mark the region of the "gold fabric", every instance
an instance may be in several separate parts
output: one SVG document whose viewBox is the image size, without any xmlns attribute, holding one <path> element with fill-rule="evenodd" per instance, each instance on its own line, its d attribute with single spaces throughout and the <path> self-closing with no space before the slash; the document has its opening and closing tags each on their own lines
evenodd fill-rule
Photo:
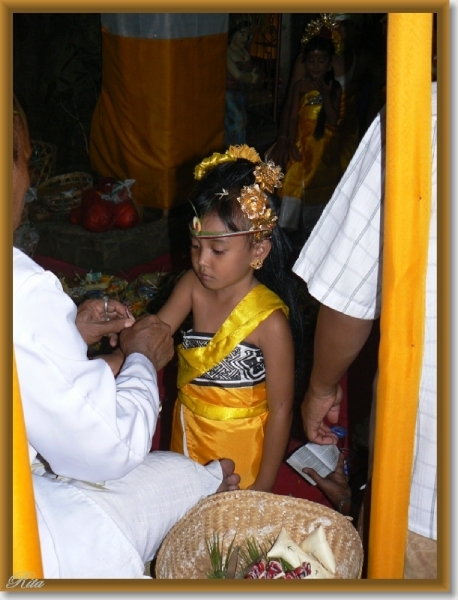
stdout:
<svg viewBox="0 0 458 600">
<path fill-rule="evenodd" d="M 324 204 L 331 198 L 332 194 L 342 175 L 340 161 L 339 132 L 338 128 L 327 124 L 322 138 L 318 141 L 313 137 L 319 112 L 322 104 L 312 104 L 308 103 L 319 96 L 319 92 L 314 90 L 307 93 L 302 97 L 299 112 L 297 145 L 302 155 L 302 161 L 289 161 L 280 194 L 282 196 L 290 196 L 303 199 L 306 205 Z"/>
<path fill-rule="evenodd" d="M 135 204 L 165 209 L 184 203 L 194 183 L 193 170 L 196 163 L 202 158 L 223 147 L 225 105 L 225 89 L 227 46 L 227 33 L 180 39 L 150 39 L 116 36 L 102 28 L 102 53 L 103 57 L 102 88 L 92 118 L 90 142 L 91 167 L 103 176 L 111 176 L 121 180 L 129 178 L 137 180 L 131 189 Z"/>
<path fill-rule="evenodd" d="M 13 546 L 12 569 L 11 575 L 28 579 L 43 579 L 42 562 L 32 477 L 29 459 L 28 445 L 19 385 L 15 360 L 13 351 L 13 490 Z"/>
<path fill-rule="evenodd" d="M 369 539 L 368 578 L 399 579 L 403 577 L 415 429 L 422 361 L 425 312 L 425 287 L 431 199 L 431 67 L 432 13 L 389 13 L 388 18 L 388 56 L 394 59 L 388 61 L 386 119 L 386 159 L 382 307 L 380 327 L 381 333 L 375 426 L 375 442 Z"/>
<path fill-rule="evenodd" d="M 198 385 L 192 381 L 216 366 L 227 356 L 264 320 L 274 311 L 280 309 L 288 316 L 288 309 L 278 296 L 262 284 L 257 284 L 234 309 L 206 346 L 184 349 L 181 344 L 178 348 L 179 367 L 178 372 L 178 396 L 173 415 L 171 450 L 184 454 L 183 437 L 185 433 L 187 454 L 202 465 L 214 459 L 229 458 L 235 461 L 236 471 L 241 477 L 241 489 L 246 488 L 253 483 L 257 475 L 261 461 L 265 427 L 268 415 L 267 395 L 265 382 L 247 387 L 219 387 L 208 385 Z"/>
</svg>

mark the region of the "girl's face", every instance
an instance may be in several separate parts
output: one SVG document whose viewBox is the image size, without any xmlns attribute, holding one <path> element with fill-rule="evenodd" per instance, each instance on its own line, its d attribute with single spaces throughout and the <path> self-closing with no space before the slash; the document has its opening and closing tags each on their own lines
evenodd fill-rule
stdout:
<svg viewBox="0 0 458 600">
<path fill-rule="evenodd" d="M 191 258 L 194 271 L 204 287 L 210 290 L 217 291 L 246 283 L 251 283 L 253 276 L 253 270 L 249 263 L 256 258 L 256 244 L 251 243 L 251 237 L 247 234 L 238 236 L 206 239 L 192 237 L 191 242 Z M 202 230 L 206 231 L 221 232 L 228 231 L 220 219 L 213 215 L 202 218 Z M 264 241 L 263 244 L 271 242 Z"/>
<path fill-rule="evenodd" d="M 327 52 L 319 50 L 315 50 L 311 52 L 306 56 L 305 66 L 307 74 L 313 79 L 319 79 L 323 78 L 326 73 L 331 65 L 331 58 Z"/>
<path fill-rule="evenodd" d="M 250 31 L 248 29 L 244 28 L 239 30 L 233 35 L 231 42 L 231 44 L 240 48 L 245 48 L 248 41 L 250 35 Z"/>
</svg>

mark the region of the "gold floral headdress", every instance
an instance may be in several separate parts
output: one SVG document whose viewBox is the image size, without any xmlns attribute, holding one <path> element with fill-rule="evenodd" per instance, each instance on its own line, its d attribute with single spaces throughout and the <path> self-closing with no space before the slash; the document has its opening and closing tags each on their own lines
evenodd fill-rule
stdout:
<svg viewBox="0 0 458 600">
<path fill-rule="evenodd" d="M 195 215 L 191 228 L 191 234 L 196 237 L 208 238 L 215 237 L 226 237 L 253 233 L 256 242 L 271 236 L 278 218 L 268 206 L 268 198 L 265 192 L 274 193 L 275 189 L 281 187 L 283 175 L 280 168 L 271 161 L 264 163 L 255 149 L 244 144 L 239 146 L 230 146 L 224 154 L 214 153 L 197 165 L 194 171 L 195 179 L 201 180 L 208 170 L 226 162 L 232 162 L 240 158 L 244 158 L 256 164 L 254 171 L 255 183 L 249 186 L 242 187 L 240 195 L 237 199 L 244 214 L 251 222 L 250 230 L 231 232 L 212 232 L 202 231 L 200 219 Z M 227 191 L 223 189 L 218 195 L 228 195 Z"/>
<path fill-rule="evenodd" d="M 229 146 L 228 150 L 223 154 L 215 152 L 211 156 L 206 158 L 194 168 L 194 178 L 197 180 L 201 180 L 208 170 L 213 168 L 222 163 L 227 162 L 232 162 L 240 158 L 244 158 L 255 163 L 261 162 L 261 158 L 254 148 L 251 148 L 245 144 L 240 146 Z"/>
<path fill-rule="evenodd" d="M 336 54 L 341 55 L 343 48 L 341 36 L 338 30 L 339 26 L 338 22 L 331 13 L 321 13 L 320 19 L 311 20 L 306 27 L 303 35 L 301 39 L 301 44 L 302 48 L 314 37 L 327 37 L 332 40 L 334 45 Z"/>
</svg>

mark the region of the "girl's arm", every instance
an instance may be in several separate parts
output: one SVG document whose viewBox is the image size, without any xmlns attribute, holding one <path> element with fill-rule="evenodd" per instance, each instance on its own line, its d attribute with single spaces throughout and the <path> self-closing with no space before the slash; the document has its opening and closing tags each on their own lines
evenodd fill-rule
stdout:
<svg viewBox="0 0 458 600">
<path fill-rule="evenodd" d="M 125 358 L 124 354 L 119 347 L 110 354 L 99 355 L 93 358 L 96 359 L 102 359 L 106 361 L 110 367 L 115 378 L 118 375 L 124 362 Z"/>
<path fill-rule="evenodd" d="M 192 292 L 194 284 L 197 279 L 193 271 L 189 270 L 177 282 L 168 300 L 156 314 L 159 318 L 170 326 L 172 335 L 174 334 L 192 310 Z"/>
<path fill-rule="evenodd" d="M 275 145 L 269 157 L 275 164 L 280 166 L 285 170 L 289 157 L 289 119 L 292 99 L 293 89 L 296 82 L 304 78 L 305 74 L 305 70 L 302 58 L 302 54 L 300 54 L 295 61 L 291 76 L 291 79 L 288 87 L 286 99 L 283 106 L 280 117 L 277 136 Z"/>
<path fill-rule="evenodd" d="M 229 72 L 235 80 L 244 83 L 249 84 L 253 84 L 257 82 L 258 76 L 255 69 L 253 69 L 250 71 L 242 71 L 238 68 L 236 64 L 228 54 L 227 59 L 227 68 Z"/>
<path fill-rule="evenodd" d="M 293 159 L 297 161 L 302 158 L 300 151 L 296 144 L 300 103 L 300 99 L 303 93 L 304 82 L 303 80 L 296 82 L 293 89 L 290 107 L 290 112 L 288 120 L 288 130 L 289 152 Z"/>
<path fill-rule="evenodd" d="M 340 109 L 342 90 L 340 83 L 336 81 L 331 81 L 330 84 L 322 83 L 321 91 L 323 99 L 323 106 L 325 110 L 326 114 L 326 119 L 329 124 L 334 126 L 337 125 L 338 120 L 340 115 Z M 336 88 L 336 92 L 334 100 L 331 97 L 331 93 L 333 84 Z"/>
<path fill-rule="evenodd" d="M 266 374 L 267 398 L 269 410 L 264 440 L 262 457 L 258 476 L 250 489 L 270 492 L 275 482 L 288 445 L 292 421 L 292 411 L 294 391 L 294 351 L 293 342 L 288 322 L 282 311 L 276 311 L 258 327 L 259 340 L 258 344 L 264 355 Z"/>
</svg>

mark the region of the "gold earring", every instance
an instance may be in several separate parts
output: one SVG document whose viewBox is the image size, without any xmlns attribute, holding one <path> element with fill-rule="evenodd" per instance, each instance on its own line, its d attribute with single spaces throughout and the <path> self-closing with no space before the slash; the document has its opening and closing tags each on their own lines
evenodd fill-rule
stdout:
<svg viewBox="0 0 458 600">
<path fill-rule="evenodd" d="M 250 263 L 250 267 L 256 270 L 259 270 L 263 265 L 263 260 L 261 259 L 255 259 Z"/>
</svg>

